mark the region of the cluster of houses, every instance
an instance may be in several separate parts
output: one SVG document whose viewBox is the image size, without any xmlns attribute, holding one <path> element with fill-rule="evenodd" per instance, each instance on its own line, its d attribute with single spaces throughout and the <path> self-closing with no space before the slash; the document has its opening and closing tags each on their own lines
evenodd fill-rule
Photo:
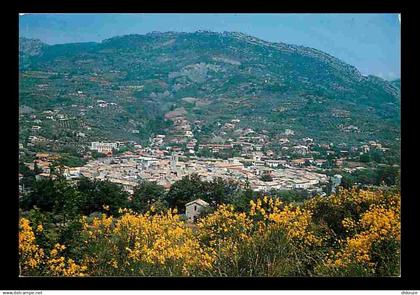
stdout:
<svg viewBox="0 0 420 295">
<path fill-rule="evenodd" d="M 38 180 L 44 178 L 55 178 L 55 176 L 52 172 L 51 169 L 53 162 L 59 160 L 60 156 L 58 154 L 44 153 L 37 153 L 35 156 L 36 159 L 30 163 L 24 163 L 31 171 L 37 170 L 38 174 L 34 177 Z M 80 167 L 73 167 L 63 166 L 56 169 L 62 169 L 62 175 L 68 179 L 78 179 L 80 176 Z"/>
<path fill-rule="evenodd" d="M 194 138 L 191 125 L 186 117 L 187 111 L 183 108 L 178 108 L 165 114 L 165 119 L 172 121 L 173 125 L 170 131 L 167 139 L 167 143 L 174 144 L 180 144 L 184 145 L 187 144 L 190 146 L 190 150 L 194 148 L 195 142 L 190 140 Z"/>
<path fill-rule="evenodd" d="M 195 173 L 201 176 L 203 180 L 211 181 L 216 178 L 233 179 L 243 183 L 248 181 L 253 189 L 257 191 L 275 189 L 295 189 L 318 190 L 330 180 L 326 175 L 312 171 L 308 168 L 301 168 L 292 166 L 287 161 L 266 159 L 262 161 L 258 155 L 251 159 L 240 157 L 231 158 L 227 160 L 213 158 L 183 157 L 176 153 L 170 155 L 166 152 L 149 154 L 150 148 L 145 148 L 137 153 L 128 152 L 120 155 L 92 160 L 79 169 L 80 176 L 109 181 L 121 184 L 128 192 L 132 192 L 138 181 L 145 180 L 158 183 L 167 189 L 176 181 L 180 180 L 184 176 Z M 263 181 L 259 178 L 264 174 L 270 174 L 272 181 Z"/>
<path fill-rule="evenodd" d="M 389 148 L 386 148 L 382 146 L 382 144 L 375 141 L 368 141 L 368 143 L 366 144 L 361 145 L 359 149 L 361 154 L 363 153 L 367 153 L 368 152 L 372 149 L 377 149 L 383 151 L 381 152 L 385 152 L 389 150 Z"/>
<path fill-rule="evenodd" d="M 301 145 L 292 146 L 295 153 L 304 157 L 295 159 L 277 158 L 271 150 L 263 152 L 255 149 L 249 151 L 242 156 L 230 158 L 226 160 L 211 158 L 196 157 L 190 154 L 187 158 L 179 146 L 167 146 L 164 150 L 159 147 L 165 147 L 166 135 L 156 135 L 151 141 L 150 147 L 143 147 L 137 144 L 134 152 L 128 152 L 118 155 L 113 155 L 113 151 L 118 149 L 124 142 L 91 142 L 89 149 L 106 155 L 107 157 L 92 160 L 82 167 L 65 167 L 64 175 L 69 179 L 76 179 L 82 176 L 88 177 L 93 179 L 106 180 L 122 185 L 125 190 L 132 193 L 139 180 L 145 180 L 155 182 L 169 189 L 174 182 L 179 180 L 184 176 L 194 173 L 198 174 L 205 180 L 211 180 L 218 177 L 225 179 L 234 179 L 245 184 L 247 180 L 254 191 L 264 191 L 272 189 L 298 189 L 321 192 L 330 179 L 324 174 L 318 172 L 327 160 L 308 157 L 309 148 L 313 143 L 312 138 L 304 138 Z M 265 142 L 265 137 L 256 134 L 249 128 L 246 135 L 239 137 L 237 142 L 231 142 L 227 144 L 199 144 L 198 149 L 207 148 L 214 152 L 231 148 L 236 144 L 241 143 L 250 144 L 254 146 Z M 40 153 L 34 163 L 29 163 L 32 168 L 35 163 L 43 170 L 39 177 L 47 177 L 51 171 L 49 169 L 51 161 L 51 155 Z M 262 180 L 262 175 L 269 174 L 271 181 Z M 382 147 L 377 142 L 369 142 L 369 146 Z M 195 147 L 196 140 L 192 137 L 190 148 Z M 329 144 L 326 148 L 330 148 Z"/>
</svg>

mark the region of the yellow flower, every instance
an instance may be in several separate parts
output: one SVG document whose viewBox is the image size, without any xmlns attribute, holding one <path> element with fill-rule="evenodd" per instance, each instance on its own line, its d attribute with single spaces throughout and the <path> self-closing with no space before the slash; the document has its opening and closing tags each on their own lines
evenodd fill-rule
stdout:
<svg viewBox="0 0 420 295">
<path fill-rule="evenodd" d="M 40 233 L 43 231 L 43 227 L 42 224 L 39 224 L 37 227 L 37 232 L 41 232 Z"/>
<path fill-rule="evenodd" d="M 20 259 L 19 260 L 23 272 L 28 271 L 36 268 L 42 264 L 44 256 L 44 250 L 37 245 L 35 236 L 30 225 L 29 220 L 25 218 L 21 218 L 19 226 L 19 255 Z"/>
</svg>

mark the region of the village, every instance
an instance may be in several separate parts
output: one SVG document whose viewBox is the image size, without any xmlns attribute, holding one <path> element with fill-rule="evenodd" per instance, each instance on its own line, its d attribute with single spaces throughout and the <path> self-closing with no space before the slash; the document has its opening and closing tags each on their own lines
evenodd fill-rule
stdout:
<svg viewBox="0 0 420 295">
<path fill-rule="evenodd" d="M 149 144 L 143 146 L 135 141 L 89 141 L 89 128 L 84 132 L 78 132 L 77 137 L 83 139 L 77 143 L 83 151 L 84 166 L 62 166 L 64 176 L 69 180 L 76 180 L 82 177 L 100 180 L 106 180 L 120 185 L 131 194 L 141 180 L 154 182 L 169 190 L 172 184 L 185 176 L 196 174 L 207 182 L 219 177 L 225 180 L 234 180 L 243 185 L 248 184 L 253 191 L 286 190 L 301 190 L 313 195 L 318 194 L 323 195 L 332 191 L 340 184 L 341 174 L 327 176 L 327 170 L 334 167 L 350 173 L 364 168 L 362 164 L 354 159 L 372 150 L 388 151 L 378 141 L 361 142 L 359 146 L 349 146 L 345 144 L 317 144 L 311 137 L 296 138 L 294 130 L 286 129 L 275 138 L 271 138 L 266 134 L 241 125 L 241 120 L 237 118 L 223 124 L 217 122 L 218 130 L 212 136 L 223 140 L 217 141 L 204 141 L 199 136 L 204 124 L 200 121 L 190 121 L 184 108 L 178 108 L 165 114 L 165 119 L 172 121 L 172 126 L 166 134 L 156 134 L 149 138 Z M 60 153 L 48 152 L 37 152 L 33 162 L 24 164 L 32 170 L 37 166 L 41 173 L 37 174 L 35 178 L 52 177 L 51 164 L 60 158 Z M 27 147 L 43 147 L 37 140 L 41 139 L 38 126 L 32 126 Z M 44 116 L 59 115 L 52 112 L 44 112 Z M 25 153 L 24 145 L 20 144 L 21 155 Z M 32 116 L 32 120 L 39 120 L 36 116 Z M 100 156 L 92 157 L 93 152 Z"/>
<path fill-rule="evenodd" d="M 290 166 L 284 163 L 281 169 L 269 167 L 271 160 L 263 161 L 255 159 L 247 159 L 240 157 L 233 158 L 226 160 L 207 158 L 190 158 L 189 160 L 176 154 L 168 156 L 142 153 L 138 155 L 128 153 L 120 156 L 110 157 L 94 160 L 68 174 L 69 178 L 82 176 L 119 183 L 130 193 L 140 180 L 145 180 L 158 183 L 167 189 L 176 181 L 187 175 L 195 173 L 201 176 L 203 180 L 210 181 L 215 178 L 220 177 L 224 179 L 233 179 L 245 183 L 247 180 L 254 191 L 264 191 L 272 189 L 304 189 L 322 192 L 321 187 L 328 182 L 328 177 L 324 174 L 317 173 L 308 169 Z M 271 181 L 260 180 L 262 175 L 269 175 Z M 245 167 L 244 163 L 250 164 Z"/>
<path fill-rule="evenodd" d="M 251 158 L 239 157 L 234 157 L 226 160 L 214 158 L 206 158 L 191 156 L 187 157 L 181 152 L 170 152 L 166 150 L 154 149 L 149 147 L 139 148 L 134 152 L 129 151 L 118 155 L 112 155 L 112 150 L 118 147 L 116 143 L 106 143 L 92 142 L 91 149 L 103 153 L 108 156 L 89 161 L 86 165 L 79 167 L 64 167 L 63 175 L 71 181 L 85 176 L 92 179 L 105 180 L 122 185 L 127 192 L 131 193 L 140 180 L 155 182 L 167 189 L 176 181 L 180 180 L 184 176 L 196 173 L 204 180 L 209 181 L 218 177 L 225 179 L 233 179 L 243 184 L 248 181 L 250 186 L 254 191 L 267 191 L 273 189 L 284 190 L 301 189 L 321 193 L 323 187 L 331 180 L 325 174 L 319 173 L 319 167 L 312 166 L 304 167 L 299 167 L 299 162 L 282 160 L 275 160 L 265 156 L 260 152 L 255 152 Z M 38 153 L 36 161 L 28 166 L 33 169 L 36 164 L 42 171 L 37 177 L 50 177 L 50 163 L 58 157 L 47 153 Z"/>
</svg>

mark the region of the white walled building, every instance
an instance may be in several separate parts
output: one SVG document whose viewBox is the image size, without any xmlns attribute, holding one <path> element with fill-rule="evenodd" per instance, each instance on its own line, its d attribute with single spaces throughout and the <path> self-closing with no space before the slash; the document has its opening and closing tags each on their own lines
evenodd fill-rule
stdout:
<svg viewBox="0 0 420 295">
<path fill-rule="evenodd" d="M 197 218 L 204 209 L 210 205 L 202 199 L 197 199 L 195 200 L 190 202 L 186 204 L 186 216 L 188 221 L 190 222 L 194 222 L 198 219 Z"/>
<path fill-rule="evenodd" d="M 117 143 L 111 143 L 97 142 L 93 142 L 92 141 L 90 150 L 95 150 L 101 153 L 105 153 L 112 152 L 112 149 L 117 149 L 118 145 Z"/>
</svg>

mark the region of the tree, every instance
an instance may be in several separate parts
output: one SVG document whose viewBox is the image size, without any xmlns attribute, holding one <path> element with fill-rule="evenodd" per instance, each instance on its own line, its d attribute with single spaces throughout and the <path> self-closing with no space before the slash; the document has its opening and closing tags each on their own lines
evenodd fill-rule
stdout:
<svg viewBox="0 0 420 295">
<path fill-rule="evenodd" d="M 51 175 L 55 175 L 59 177 L 63 177 L 63 176 L 65 169 L 64 164 L 61 163 L 56 161 L 53 161 L 49 166 Z"/>
<path fill-rule="evenodd" d="M 40 168 L 39 167 L 37 163 L 35 161 L 34 166 L 34 170 L 33 170 L 35 174 L 36 175 L 42 173 L 42 169 Z"/>
<path fill-rule="evenodd" d="M 57 160 L 56 164 L 58 165 L 62 165 L 72 167 L 78 167 L 83 165 L 86 164 L 86 161 L 81 158 L 80 155 L 62 154 L 59 160 Z"/>
<path fill-rule="evenodd" d="M 290 203 L 296 202 L 298 203 L 302 202 L 306 199 L 307 199 L 309 194 L 306 191 L 302 190 L 273 190 L 274 195 L 279 198 L 283 201 Z"/>
<path fill-rule="evenodd" d="M 21 182 L 25 189 L 31 189 L 35 182 L 36 182 L 35 175 L 36 175 L 34 171 L 30 170 L 24 163 L 20 162 L 19 165 L 19 174 L 20 172 L 23 176 Z"/>
<path fill-rule="evenodd" d="M 153 182 L 145 181 L 141 181 L 138 185 L 134 190 L 134 193 L 132 197 L 131 208 L 136 211 L 144 213 L 149 210 L 152 204 L 156 209 L 158 203 L 162 209 L 165 207 L 166 202 L 164 201 L 165 191 L 164 187 Z"/>
<path fill-rule="evenodd" d="M 361 155 L 360 156 L 360 162 L 367 163 L 371 162 L 371 157 L 369 153 L 365 153 Z"/>
<path fill-rule="evenodd" d="M 349 189 L 353 187 L 355 183 L 354 178 L 351 174 L 347 173 L 343 173 L 345 174 L 342 174 L 341 184 L 340 185 L 344 188 Z"/>
<path fill-rule="evenodd" d="M 216 205 L 224 203 L 230 203 L 233 199 L 237 193 L 239 189 L 239 185 L 235 181 L 231 180 L 224 180 L 220 177 L 218 177 L 209 182 L 204 183 L 205 191 L 205 195 L 207 196 L 207 200 L 213 205 Z"/>
<path fill-rule="evenodd" d="M 267 173 L 263 174 L 260 178 L 260 180 L 265 181 L 263 182 L 268 182 L 273 181 L 273 179 L 271 175 Z"/>
<path fill-rule="evenodd" d="M 174 183 L 166 196 L 167 201 L 171 207 L 176 207 L 181 212 L 185 212 L 185 204 L 195 199 L 200 198 L 211 204 L 213 206 L 224 203 L 231 203 L 237 196 L 240 189 L 238 183 L 232 180 L 224 180 L 220 177 L 216 178 L 211 181 L 202 181 L 197 174 L 191 174 L 193 175 L 183 177 L 181 180 Z"/>
<path fill-rule="evenodd" d="M 257 194 L 251 189 L 249 180 L 247 179 L 245 183 L 244 189 L 240 191 L 240 192 L 236 198 L 232 199 L 231 203 L 233 204 L 236 209 L 240 212 L 245 212 L 249 210 L 249 205 L 251 200 L 255 200 Z"/>
<path fill-rule="evenodd" d="M 379 186 L 382 182 L 389 186 L 398 184 L 399 180 L 399 167 L 387 166 L 383 167 L 379 167 L 377 170 L 377 179 L 376 181 Z"/>
<path fill-rule="evenodd" d="M 77 190 L 73 187 L 62 177 L 59 177 L 54 180 L 50 178 L 40 180 L 35 182 L 30 192 L 22 197 L 21 202 L 21 209 L 27 210 L 37 207 L 43 211 L 53 212 L 58 214 L 73 215 L 79 211 L 80 205 L 80 195 Z"/>
<path fill-rule="evenodd" d="M 196 173 L 191 175 L 185 176 L 180 180 L 175 182 L 171 187 L 169 191 L 166 196 L 166 200 L 171 208 L 177 208 L 180 213 L 185 212 L 185 204 L 189 202 L 198 198 L 202 198 L 203 200 L 208 201 L 208 198 L 205 194 L 204 183 Z"/>
<path fill-rule="evenodd" d="M 128 207 L 128 193 L 122 190 L 120 186 L 114 183 L 107 181 L 91 180 L 84 177 L 79 180 L 77 187 L 83 197 L 83 203 L 81 207 L 82 212 L 87 215 L 96 212 L 108 212 L 103 206 L 109 206 L 109 212 L 114 215 L 118 215 L 118 209 Z"/>
<path fill-rule="evenodd" d="M 30 170 L 23 162 L 19 162 L 19 173 L 21 173 L 24 177 L 27 176 L 35 176 L 35 175 L 34 171 Z"/>
<path fill-rule="evenodd" d="M 97 159 L 103 157 L 105 157 L 105 154 L 97 152 L 96 150 L 92 150 L 91 153 L 91 155 L 93 159 Z"/>
</svg>

